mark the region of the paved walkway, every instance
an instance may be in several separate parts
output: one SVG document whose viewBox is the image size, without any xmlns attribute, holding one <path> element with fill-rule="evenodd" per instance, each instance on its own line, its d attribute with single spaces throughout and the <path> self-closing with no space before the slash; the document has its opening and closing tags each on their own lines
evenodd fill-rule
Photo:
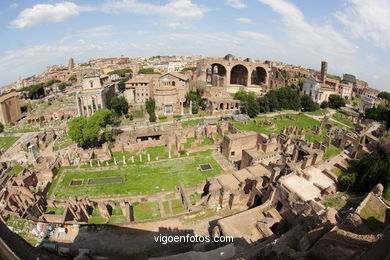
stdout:
<svg viewBox="0 0 390 260">
<path fill-rule="evenodd" d="M 225 172 L 232 171 L 234 171 L 235 170 L 231 163 L 220 153 L 218 152 L 213 152 L 212 155 L 213 157 Z"/>
</svg>

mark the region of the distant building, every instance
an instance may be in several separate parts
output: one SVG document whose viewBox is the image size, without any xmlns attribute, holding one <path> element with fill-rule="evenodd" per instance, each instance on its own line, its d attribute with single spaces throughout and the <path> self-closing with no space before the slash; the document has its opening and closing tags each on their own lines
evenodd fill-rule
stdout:
<svg viewBox="0 0 390 260">
<path fill-rule="evenodd" d="M 186 95 L 189 90 L 188 84 L 189 80 L 189 76 L 176 72 L 171 72 L 163 75 L 155 74 L 140 75 L 133 78 L 126 82 L 126 90 L 124 95 L 129 104 L 143 105 L 150 96 L 156 100 L 156 115 L 182 114 Z"/>
<path fill-rule="evenodd" d="M 97 110 L 107 108 L 109 104 L 111 99 L 115 94 L 115 85 L 109 81 L 108 76 L 100 76 L 96 74 L 88 74 L 84 76 L 81 91 L 77 94 L 76 98 L 78 109 L 79 115 L 88 116 L 94 114 Z"/>
<path fill-rule="evenodd" d="M 74 69 L 74 60 L 75 59 L 71 58 L 69 60 L 68 66 L 68 70 L 71 71 Z"/>
<path fill-rule="evenodd" d="M 356 77 L 354 75 L 348 74 L 343 74 L 343 82 L 355 84 L 356 82 Z"/>
<path fill-rule="evenodd" d="M 321 64 L 321 72 L 320 79 L 322 83 L 326 83 L 325 82 L 327 76 L 327 72 L 328 64 L 326 61 L 322 61 Z"/>
<path fill-rule="evenodd" d="M 302 93 L 308 95 L 312 97 L 314 101 L 320 104 L 324 101 L 328 101 L 330 95 L 335 94 L 339 94 L 335 91 L 335 87 L 317 82 L 315 79 L 311 78 L 303 85 L 302 89 Z"/>
<path fill-rule="evenodd" d="M 3 124 L 9 124 L 15 121 L 20 118 L 21 114 L 19 96 L 17 92 L 12 92 L 10 93 L 0 97 L 0 122 Z"/>
</svg>

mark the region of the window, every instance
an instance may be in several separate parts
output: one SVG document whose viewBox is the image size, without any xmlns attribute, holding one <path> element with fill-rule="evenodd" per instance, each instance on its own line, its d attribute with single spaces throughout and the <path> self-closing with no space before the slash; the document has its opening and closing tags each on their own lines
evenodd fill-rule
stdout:
<svg viewBox="0 0 390 260">
<path fill-rule="evenodd" d="M 90 88 L 93 88 L 93 81 L 88 82 L 90 83 Z"/>
<path fill-rule="evenodd" d="M 232 151 L 231 154 L 231 156 L 235 156 L 235 151 Z"/>
</svg>

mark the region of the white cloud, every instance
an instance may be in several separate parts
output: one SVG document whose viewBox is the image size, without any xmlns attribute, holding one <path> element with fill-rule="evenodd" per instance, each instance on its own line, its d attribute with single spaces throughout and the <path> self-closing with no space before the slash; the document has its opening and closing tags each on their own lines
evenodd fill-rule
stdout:
<svg viewBox="0 0 390 260">
<path fill-rule="evenodd" d="M 15 1 L 14 3 L 11 3 L 9 7 L 10 8 L 14 8 L 18 7 L 18 5 Z"/>
<path fill-rule="evenodd" d="M 245 8 L 247 5 L 241 2 L 241 0 L 225 0 L 225 4 L 230 6 L 234 8 Z"/>
<path fill-rule="evenodd" d="M 174 28 L 174 22 L 177 24 L 178 21 L 200 19 L 203 17 L 204 13 L 208 11 L 208 8 L 201 7 L 195 4 L 190 0 L 170 0 L 167 4 L 161 5 L 154 4 L 148 3 L 144 3 L 137 0 L 117 0 L 108 2 L 102 6 L 101 10 L 105 12 L 118 13 L 124 12 L 137 14 L 158 15 L 167 18 Z"/>
<path fill-rule="evenodd" d="M 252 19 L 245 17 L 240 17 L 235 19 L 237 22 L 249 24 L 250 23 L 252 23 Z"/>
<path fill-rule="evenodd" d="M 64 2 L 51 5 L 53 4 L 39 4 L 35 5 L 31 8 L 25 9 L 21 12 L 15 20 L 11 21 L 11 25 L 17 28 L 23 28 L 40 24 L 47 23 L 56 23 L 61 22 L 72 17 L 79 15 L 81 10 L 79 6 L 78 6 L 72 2 Z"/>
<path fill-rule="evenodd" d="M 101 26 L 98 26 L 80 30 L 69 30 L 65 32 L 62 41 L 69 40 L 69 39 L 78 37 L 81 38 L 90 38 L 103 37 L 107 37 L 115 35 L 127 34 L 129 32 L 122 31 L 118 31 L 114 26 L 110 25 L 105 25 Z"/>
<path fill-rule="evenodd" d="M 282 22 L 287 32 L 292 44 L 299 48 L 304 48 L 315 54 L 322 56 L 323 55 L 329 56 L 346 55 L 354 53 L 357 47 L 336 30 L 331 24 L 323 24 L 319 25 L 315 24 L 311 24 L 306 21 L 302 12 L 293 4 L 285 0 L 258 0 L 261 2 L 271 7 L 276 12 L 282 16 Z"/>
<path fill-rule="evenodd" d="M 360 38 L 371 42 L 380 47 L 390 50 L 390 1 L 386 0 L 376 0 L 375 3 L 371 1 L 357 0 L 347 0 L 345 6 L 344 10 L 335 13 L 336 18 L 344 25 L 345 25 L 347 30 L 354 39 Z"/>
<path fill-rule="evenodd" d="M 272 39 L 269 35 L 264 34 L 256 32 L 250 31 L 240 31 L 239 34 L 240 36 L 253 39 L 254 40 L 264 40 L 268 41 Z"/>
</svg>

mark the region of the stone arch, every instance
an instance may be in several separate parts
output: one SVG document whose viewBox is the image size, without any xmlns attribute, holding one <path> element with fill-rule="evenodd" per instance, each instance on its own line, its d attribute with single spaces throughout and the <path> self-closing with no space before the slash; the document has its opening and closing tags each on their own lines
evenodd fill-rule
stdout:
<svg viewBox="0 0 390 260">
<path fill-rule="evenodd" d="M 261 85 L 262 83 L 265 84 L 266 82 L 267 77 L 267 73 L 265 69 L 263 67 L 259 66 L 252 71 L 251 78 L 251 84 L 254 85 Z"/>
<path fill-rule="evenodd" d="M 207 74 L 210 75 L 216 74 L 220 76 L 225 77 L 227 73 L 226 67 L 223 65 L 219 63 L 212 63 L 209 67 L 208 65 Z"/>
<path fill-rule="evenodd" d="M 248 85 L 248 70 L 246 66 L 239 64 L 237 64 L 231 69 L 230 84 L 243 85 Z"/>
<path fill-rule="evenodd" d="M 207 67 L 206 74 L 207 83 L 212 83 L 213 80 L 213 76 L 216 75 L 225 79 L 227 75 L 227 70 L 225 66 L 220 63 L 212 63 Z"/>
</svg>

